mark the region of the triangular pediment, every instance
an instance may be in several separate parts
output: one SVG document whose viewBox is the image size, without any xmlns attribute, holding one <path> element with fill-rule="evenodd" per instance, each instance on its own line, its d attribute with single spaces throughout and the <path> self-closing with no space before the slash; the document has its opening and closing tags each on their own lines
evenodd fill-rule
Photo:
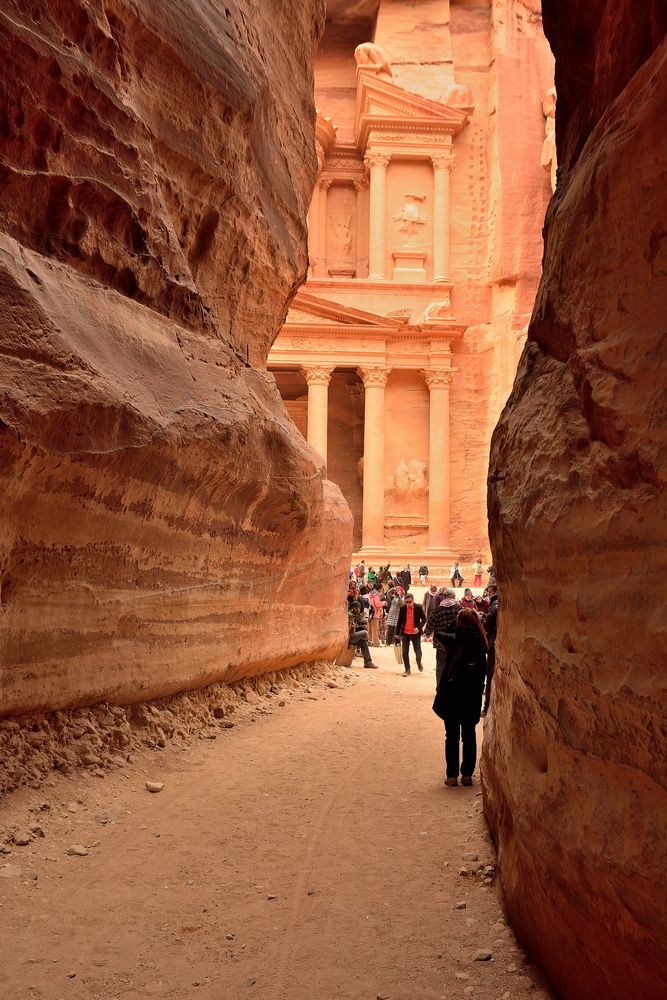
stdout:
<svg viewBox="0 0 667 1000">
<path fill-rule="evenodd" d="M 386 126 L 393 127 L 412 123 L 417 127 L 425 125 L 438 128 L 450 135 L 457 135 L 469 121 L 469 113 L 465 110 L 447 105 L 410 92 L 386 79 L 370 73 L 361 72 L 358 78 L 355 135 L 360 147 L 364 149 L 368 131 Z"/>
<path fill-rule="evenodd" d="M 286 322 L 286 326 L 340 325 L 360 327 L 366 327 L 370 329 L 391 329 L 400 327 L 402 321 L 357 309 L 313 295 L 303 291 L 299 291 L 296 296 L 288 312 Z"/>
</svg>

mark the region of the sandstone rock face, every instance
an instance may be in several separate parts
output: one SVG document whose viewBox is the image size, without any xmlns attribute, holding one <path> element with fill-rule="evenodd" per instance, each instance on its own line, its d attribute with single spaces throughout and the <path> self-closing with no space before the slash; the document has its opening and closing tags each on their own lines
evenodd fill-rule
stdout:
<svg viewBox="0 0 667 1000">
<path fill-rule="evenodd" d="M 297 434 L 265 369 L 266 353 L 306 268 L 305 217 L 315 170 L 311 57 L 324 14 L 317 0 L 293 7 L 256 0 L 158 2 L 57 0 L 47 5 L 10 0 L 1 7 L 0 147 L 0 714 L 74 706 L 101 699 L 128 702 L 325 657 L 337 651 L 344 633 L 345 566 L 351 546 L 351 517 L 337 489 L 325 481 L 322 462 Z"/>
<path fill-rule="evenodd" d="M 485 808 L 498 842 L 501 882 L 511 917 L 524 942 L 544 964 L 564 997 L 636 998 L 662 995 L 667 980 L 665 722 L 665 503 L 667 246 L 664 212 L 667 180 L 664 117 L 667 89 L 664 4 L 649 2 L 638 19 L 635 5 L 615 0 L 544 0 L 544 23 L 556 56 L 558 183 L 547 217 L 544 273 L 517 379 L 492 441 L 489 503 L 494 561 L 501 590 L 501 617 L 492 711 L 486 722 L 484 758 Z"/>
</svg>

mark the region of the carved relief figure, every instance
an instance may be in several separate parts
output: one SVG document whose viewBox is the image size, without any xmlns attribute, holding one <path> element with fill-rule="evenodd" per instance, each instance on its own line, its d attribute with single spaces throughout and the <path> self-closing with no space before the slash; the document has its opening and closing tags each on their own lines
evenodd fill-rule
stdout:
<svg viewBox="0 0 667 1000">
<path fill-rule="evenodd" d="M 449 293 L 444 293 L 443 299 L 430 303 L 424 310 L 424 323 L 436 323 L 445 321 L 451 318 L 451 297 Z"/>
<path fill-rule="evenodd" d="M 392 494 L 401 499 L 406 499 L 425 496 L 428 492 L 427 479 L 427 464 L 419 459 L 413 459 L 407 462 L 402 457 L 394 474 L 389 478 L 386 488 L 386 492 Z"/>
<path fill-rule="evenodd" d="M 374 71 L 378 74 L 383 74 L 392 77 L 392 71 L 386 54 L 382 48 L 374 43 L 366 42 L 357 46 L 354 53 L 357 66 L 366 69 L 370 69 Z"/>
<path fill-rule="evenodd" d="M 557 161 L 555 131 L 556 96 L 555 87 L 551 87 L 546 93 L 543 99 L 542 106 L 546 120 L 545 125 L 545 139 L 542 147 L 541 160 L 541 165 L 549 174 L 552 192 L 554 193 L 556 186 Z"/>
<path fill-rule="evenodd" d="M 400 212 L 393 216 L 393 221 L 398 222 L 398 231 L 406 234 L 405 246 L 409 245 L 411 241 L 420 230 L 426 223 L 426 217 L 421 209 L 422 204 L 425 200 L 425 195 L 419 194 L 405 194 L 405 202 Z"/>
<path fill-rule="evenodd" d="M 345 215 L 340 215 L 336 216 L 333 221 L 333 237 L 336 259 L 341 260 L 347 260 L 351 257 L 352 251 L 352 243 L 351 214 Z"/>
</svg>

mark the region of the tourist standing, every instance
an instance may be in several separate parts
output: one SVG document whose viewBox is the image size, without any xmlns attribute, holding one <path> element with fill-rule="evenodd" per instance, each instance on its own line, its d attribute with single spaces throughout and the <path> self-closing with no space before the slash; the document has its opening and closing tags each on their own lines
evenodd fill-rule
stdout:
<svg viewBox="0 0 667 1000">
<path fill-rule="evenodd" d="M 495 585 L 489 585 L 488 589 L 489 601 L 489 609 L 484 619 L 484 626 L 488 640 L 488 650 L 486 668 L 486 687 L 482 717 L 486 717 L 490 704 L 492 682 L 495 668 L 495 645 L 497 632 L 498 610 L 498 593 Z"/>
<path fill-rule="evenodd" d="M 490 605 L 488 599 L 480 595 L 475 597 L 475 604 L 477 612 L 483 620 L 483 616 L 488 612 Z M 487 635 L 488 638 L 488 632 Z"/>
<path fill-rule="evenodd" d="M 408 566 L 406 566 L 396 574 L 396 578 L 399 584 L 406 593 L 410 589 L 411 581 L 411 574 Z"/>
<path fill-rule="evenodd" d="M 369 643 L 371 647 L 376 647 L 380 645 L 380 624 L 383 614 L 383 607 L 381 597 L 374 584 L 368 594 L 368 598 L 370 606 L 369 631 Z"/>
<path fill-rule="evenodd" d="M 388 608 L 386 623 L 386 645 L 393 645 L 395 633 L 399 612 L 403 602 L 403 591 L 402 587 L 398 586 L 389 592 L 387 604 Z"/>
<path fill-rule="evenodd" d="M 377 575 L 372 566 L 369 566 L 366 577 L 367 584 L 369 587 L 377 583 Z"/>
<path fill-rule="evenodd" d="M 368 614 L 363 611 L 359 602 L 356 601 L 351 604 L 348 615 L 349 621 L 349 640 L 350 645 L 357 646 L 361 652 L 364 662 L 364 667 L 370 669 L 378 669 L 377 665 L 373 663 L 370 652 L 368 642 L 369 635 L 368 630 Z"/>
<path fill-rule="evenodd" d="M 462 786 L 470 786 L 473 782 L 472 777 L 476 763 L 477 752 L 475 728 L 480 719 L 486 664 L 487 638 L 482 624 L 477 614 L 473 611 L 462 609 L 458 614 L 453 638 L 448 643 L 446 662 L 437 687 L 433 710 L 444 721 L 445 737 L 446 786 L 457 786 L 460 773 Z"/>
<path fill-rule="evenodd" d="M 472 591 L 470 588 L 465 588 L 464 595 L 460 602 L 462 608 L 469 610 L 476 610 L 476 606 Z"/>
<path fill-rule="evenodd" d="M 422 602 L 422 606 L 425 616 L 428 617 L 434 601 L 438 592 L 437 586 L 433 584 L 426 591 Z"/>
<path fill-rule="evenodd" d="M 396 637 L 401 637 L 404 672 L 403 676 L 410 676 L 411 670 L 409 652 L 411 643 L 414 648 L 418 670 L 423 672 L 421 641 L 422 630 L 425 623 L 425 618 L 423 610 L 420 605 L 415 605 L 413 594 L 406 594 L 405 604 L 400 608 L 395 631 Z"/>
<path fill-rule="evenodd" d="M 442 588 L 443 593 L 441 601 L 436 607 L 432 608 L 427 619 L 424 632 L 427 637 L 433 634 L 433 643 L 436 650 L 436 683 L 438 683 L 444 667 L 446 658 L 447 642 L 453 635 L 457 618 L 461 608 L 453 590 L 449 588 Z"/>
<path fill-rule="evenodd" d="M 478 555 L 473 565 L 473 571 L 474 575 L 473 586 L 476 587 L 482 587 L 482 575 L 483 567 L 481 559 L 481 555 Z"/>
<path fill-rule="evenodd" d="M 419 568 L 419 574 L 420 584 L 426 586 L 428 581 L 429 569 L 426 564 L 421 564 Z"/>
<path fill-rule="evenodd" d="M 454 588 L 462 586 L 464 581 L 460 569 L 459 563 L 457 560 L 451 568 L 451 584 Z"/>
</svg>

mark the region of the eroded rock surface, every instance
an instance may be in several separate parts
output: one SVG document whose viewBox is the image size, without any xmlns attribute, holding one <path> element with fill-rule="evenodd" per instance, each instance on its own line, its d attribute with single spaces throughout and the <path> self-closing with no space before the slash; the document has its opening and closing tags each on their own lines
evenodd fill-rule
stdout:
<svg viewBox="0 0 667 1000">
<path fill-rule="evenodd" d="M 489 503 L 494 561 L 501 589 L 502 608 L 492 711 L 486 722 L 484 761 L 485 808 L 498 842 L 501 883 L 512 921 L 524 942 L 543 963 L 564 997 L 638 998 L 660 995 L 667 980 L 666 857 L 665 544 L 665 318 L 667 314 L 667 233 L 664 214 L 667 179 L 664 116 L 667 94 L 666 18 L 664 4 L 647 3 L 638 19 L 635 5 L 608 0 L 544 0 L 544 23 L 556 56 L 558 185 L 547 216 L 544 273 L 516 382 L 492 441 Z"/>
<path fill-rule="evenodd" d="M 10 0 L 0 10 L 0 305 L 0 715 L 60 708 L 101 700 L 134 701 L 326 657 L 338 649 L 344 630 L 344 569 L 351 543 L 351 517 L 337 489 L 325 481 L 321 461 L 296 434 L 264 364 L 267 351 L 306 268 L 305 216 L 316 168 L 313 133 L 312 52 L 324 18 L 320 0 L 293 6 L 256 0 L 228 0 L 227 4 L 57 0 L 47 5 Z"/>
</svg>

